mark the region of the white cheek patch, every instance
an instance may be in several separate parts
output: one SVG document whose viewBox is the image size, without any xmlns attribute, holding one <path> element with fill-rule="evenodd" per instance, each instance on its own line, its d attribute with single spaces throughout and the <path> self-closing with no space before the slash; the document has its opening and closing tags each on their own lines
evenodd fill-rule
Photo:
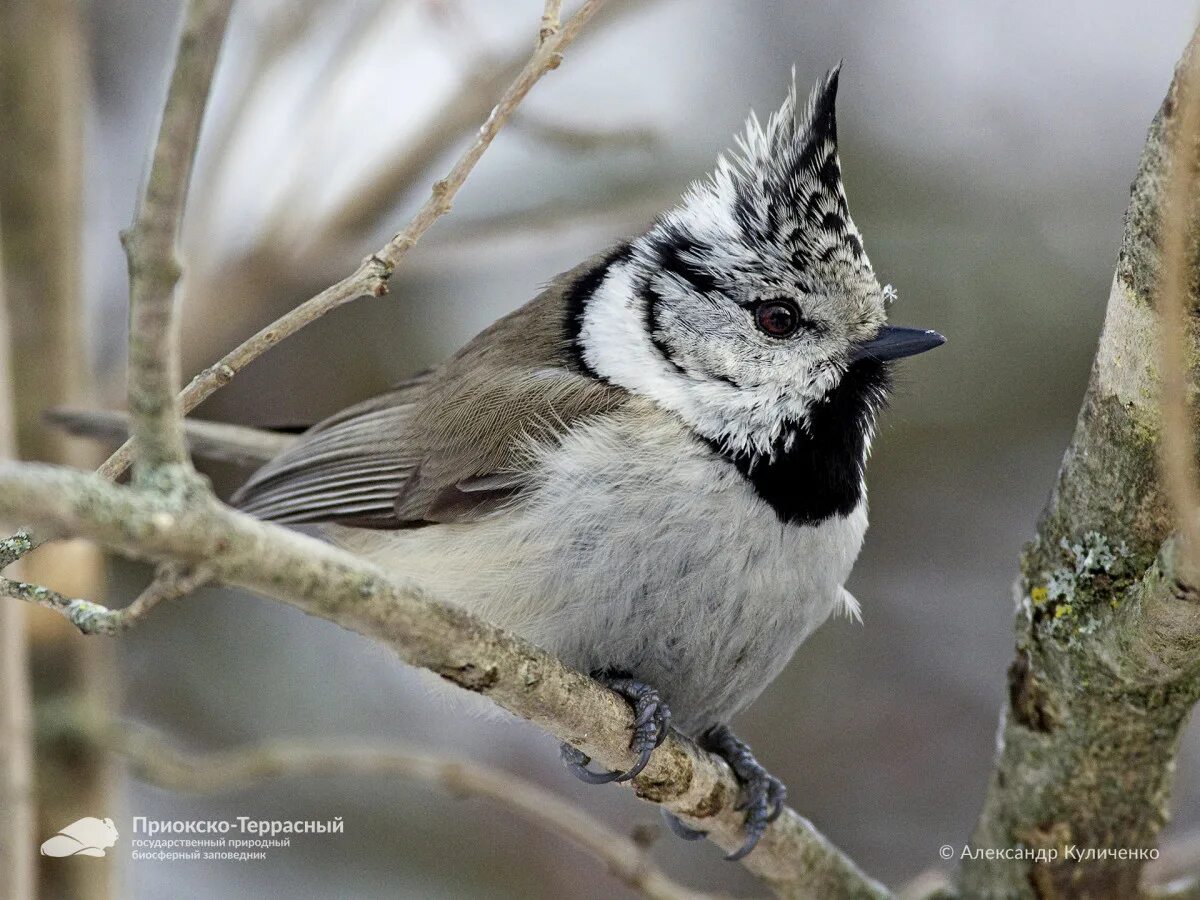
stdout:
<svg viewBox="0 0 1200 900">
<path fill-rule="evenodd" d="M 841 372 L 834 366 L 820 366 L 802 373 L 800 362 L 793 378 L 777 378 L 760 386 L 740 387 L 722 380 L 683 373 L 664 357 L 647 333 L 637 282 L 646 276 L 631 262 L 614 264 L 587 304 L 578 338 L 584 361 L 600 376 L 675 413 L 701 436 L 721 443 L 728 451 L 769 455 L 788 423 L 806 422 L 808 408 L 836 384 Z"/>
</svg>

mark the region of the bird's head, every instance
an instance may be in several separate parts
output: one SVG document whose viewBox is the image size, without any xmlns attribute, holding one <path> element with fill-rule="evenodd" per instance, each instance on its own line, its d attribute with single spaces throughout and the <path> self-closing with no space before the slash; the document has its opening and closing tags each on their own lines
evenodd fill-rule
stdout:
<svg viewBox="0 0 1200 900">
<path fill-rule="evenodd" d="M 933 348 L 945 340 L 935 332 L 886 325 L 887 290 L 878 282 L 848 208 L 838 155 L 835 106 L 839 69 L 834 68 L 799 108 L 795 87 L 764 127 L 753 114 L 733 153 L 719 157 L 715 172 L 689 189 L 679 204 L 613 257 L 580 315 L 578 345 L 585 363 L 597 373 L 675 411 L 698 432 L 737 453 L 772 455 L 789 433 L 809 426 L 812 411 L 839 391 L 854 390 L 868 431 L 888 389 L 887 362 Z"/>
</svg>

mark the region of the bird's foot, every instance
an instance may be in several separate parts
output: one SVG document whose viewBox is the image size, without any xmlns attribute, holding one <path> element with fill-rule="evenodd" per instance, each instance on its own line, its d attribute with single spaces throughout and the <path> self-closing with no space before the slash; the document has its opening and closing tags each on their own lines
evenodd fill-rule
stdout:
<svg viewBox="0 0 1200 900">
<path fill-rule="evenodd" d="M 561 748 L 561 756 L 569 771 L 582 781 L 592 784 L 629 781 L 638 775 L 648 763 L 653 752 L 665 739 L 671 718 L 670 710 L 655 689 L 627 675 L 603 672 L 593 675 L 596 679 L 627 699 L 633 708 L 635 720 L 629 748 L 639 757 L 633 766 L 625 772 L 595 772 L 587 768 L 591 758 L 571 745 L 564 743 Z"/>
<path fill-rule="evenodd" d="M 730 766 L 740 783 L 741 791 L 736 809 L 745 810 L 745 829 L 746 839 L 741 848 L 725 857 L 733 861 L 743 858 L 755 848 L 769 824 L 779 817 L 783 810 L 787 793 L 784 784 L 766 771 L 754 757 L 748 745 L 733 735 L 726 725 L 717 725 L 705 732 L 700 741 L 702 746 L 724 759 Z"/>
</svg>

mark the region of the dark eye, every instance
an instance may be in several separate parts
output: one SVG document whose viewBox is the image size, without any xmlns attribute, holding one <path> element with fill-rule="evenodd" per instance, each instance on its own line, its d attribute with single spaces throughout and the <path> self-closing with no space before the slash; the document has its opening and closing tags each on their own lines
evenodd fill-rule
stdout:
<svg viewBox="0 0 1200 900">
<path fill-rule="evenodd" d="M 804 322 L 797 306 L 793 301 L 785 299 L 767 300 L 755 308 L 755 321 L 759 330 L 768 335 L 779 338 L 789 337 L 797 331 Z"/>
</svg>

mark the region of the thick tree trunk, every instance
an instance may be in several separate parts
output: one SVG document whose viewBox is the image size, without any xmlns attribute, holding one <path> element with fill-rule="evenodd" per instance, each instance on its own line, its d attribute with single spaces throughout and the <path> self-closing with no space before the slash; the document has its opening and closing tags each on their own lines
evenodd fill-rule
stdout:
<svg viewBox="0 0 1200 900">
<path fill-rule="evenodd" d="M 983 812 L 962 870 L 962 894 L 973 897 L 1136 897 L 1141 870 L 1166 820 L 1173 763 L 1186 717 L 1200 696 L 1200 600 L 1176 569 L 1171 506 L 1159 473 L 1160 439 L 1158 321 L 1155 303 L 1160 271 L 1159 235 L 1168 145 L 1175 125 L 1179 74 L 1151 127 L 1135 181 L 1102 336 L 1076 430 L 1036 536 L 1024 554 L 1017 586 L 1016 658 L 1009 671 L 1009 699 L 1002 714 L 1000 751 Z M 1195 332 L 1189 340 L 1195 377 Z"/>
</svg>

